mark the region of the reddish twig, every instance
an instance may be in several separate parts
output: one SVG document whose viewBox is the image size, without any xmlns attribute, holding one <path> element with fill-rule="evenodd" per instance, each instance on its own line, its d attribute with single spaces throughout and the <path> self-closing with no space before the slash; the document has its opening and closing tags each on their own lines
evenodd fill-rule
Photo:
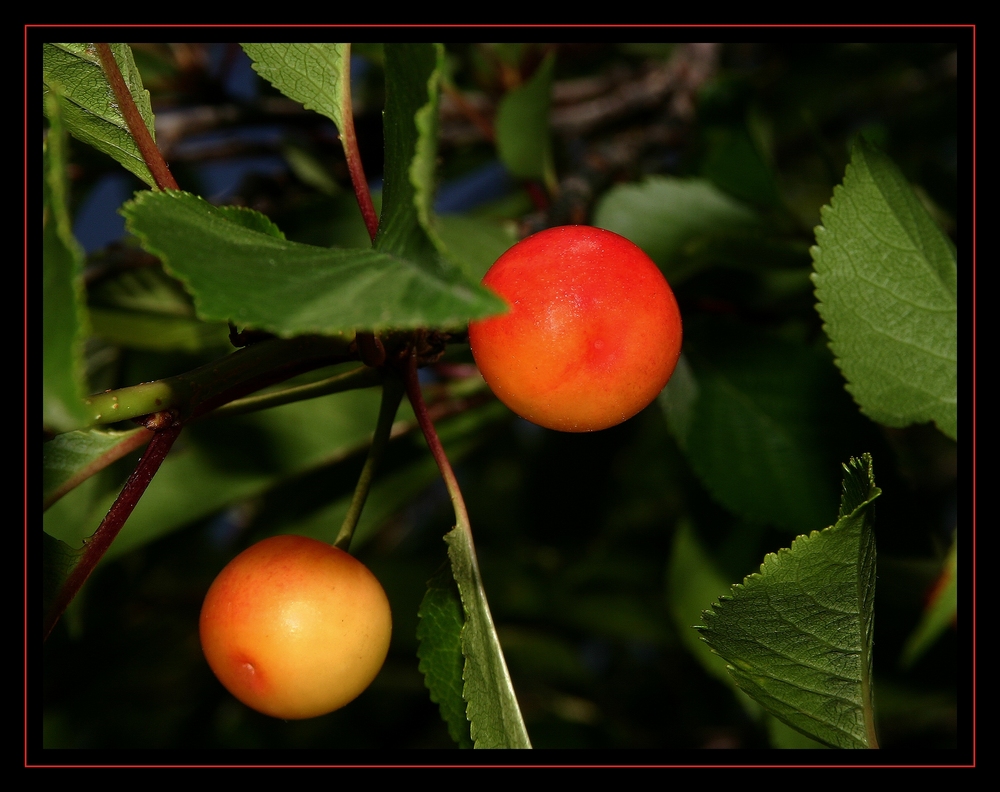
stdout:
<svg viewBox="0 0 1000 792">
<path fill-rule="evenodd" d="M 340 137 L 357 201 L 372 243 L 375 240 L 379 225 L 379 219 L 375 210 L 365 175 L 355 132 L 350 84 L 350 58 L 346 58 L 342 77 L 343 89 Z M 358 349 L 362 362 L 369 366 L 381 366 L 385 360 L 385 353 L 381 343 L 371 332 L 358 332 L 356 336 Z"/>
<path fill-rule="evenodd" d="M 175 190 L 179 188 L 152 137 L 141 115 L 123 78 L 119 67 L 107 43 L 96 43 L 96 48 L 105 76 L 115 95 L 116 100 L 131 134 L 137 145 L 158 187 L 162 190 L 170 189 Z"/>
<path fill-rule="evenodd" d="M 79 560 L 57 594 L 49 612 L 45 614 L 44 637 L 47 638 L 57 621 L 93 571 L 120 531 L 160 466 L 181 430 L 181 424 L 166 413 L 156 415 L 147 427 L 157 430 L 128 480 L 96 532 L 85 541 L 85 547 Z M 169 420 L 171 424 L 160 428 L 157 424 L 165 424 Z"/>
<path fill-rule="evenodd" d="M 455 513 L 457 525 L 469 531 L 469 516 L 457 480 L 435 428 L 422 394 L 417 373 L 417 362 L 416 353 L 411 349 L 406 360 L 403 375 L 407 394 L 417 420 L 432 454 L 438 466 L 452 502 Z"/>
<path fill-rule="evenodd" d="M 342 77 L 344 88 L 342 100 L 342 127 L 339 131 L 357 201 L 370 237 L 373 242 L 378 230 L 379 220 L 372 200 L 360 155 L 354 126 L 350 84 L 349 57 L 345 62 L 345 69 Z"/>
</svg>

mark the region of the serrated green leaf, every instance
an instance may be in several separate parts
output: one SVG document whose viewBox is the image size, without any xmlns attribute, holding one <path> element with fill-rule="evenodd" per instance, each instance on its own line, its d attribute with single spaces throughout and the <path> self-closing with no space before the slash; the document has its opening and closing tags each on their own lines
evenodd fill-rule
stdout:
<svg viewBox="0 0 1000 792">
<path fill-rule="evenodd" d="M 350 43 L 246 43 L 240 45 L 253 62 L 253 69 L 285 95 L 332 120 L 339 130 L 343 129 L 345 103 L 349 102 L 350 78 Z"/>
<path fill-rule="evenodd" d="M 702 635 L 712 649 L 726 659 L 737 685 L 774 715 L 799 731 L 832 747 L 859 748 L 875 746 L 871 689 L 875 552 L 873 524 L 873 500 L 881 493 L 874 483 L 869 454 L 845 464 L 845 490 L 866 493 L 866 498 L 832 527 L 798 537 L 789 547 L 767 557 L 759 570 L 704 612 Z"/>
<path fill-rule="evenodd" d="M 690 275 L 690 267 L 684 263 L 685 251 L 708 240 L 716 241 L 722 238 L 744 235 L 759 225 L 760 217 L 755 211 L 724 193 L 707 180 L 666 177 L 651 177 L 638 184 L 625 184 L 614 187 L 603 196 L 595 210 L 593 224 L 624 236 L 642 248 L 664 271 L 673 284 L 679 277 Z"/>
<path fill-rule="evenodd" d="M 464 621 L 461 599 L 449 566 L 445 564 L 429 582 L 418 612 L 419 622 L 417 634 L 420 645 L 418 650 L 419 666 L 432 700 L 438 705 L 450 735 L 460 748 L 472 748 L 473 744 L 465 711 L 462 676 L 463 660 L 461 635 Z"/>
<path fill-rule="evenodd" d="M 94 45 L 89 43 L 43 44 L 43 93 L 56 92 L 69 134 L 110 156 L 151 187 L 155 182 L 130 132 L 103 71 Z M 144 89 L 129 46 L 121 43 L 109 45 L 138 110 L 148 130 L 155 140 L 154 120 L 148 92 Z M 50 109 L 46 101 L 46 115 Z"/>
<path fill-rule="evenodd" d="M 679 634 L 687 649 L 695 656 L 706 671 L 734 689 L 739 690 L 732 677 L 726 670 L 725 664 L 691 628 L 700 619 L 705 603 L 718 597 L 730 587 L 698 542 L 691 525 L 686 522 L 677 527 L 669 560 L 667 576 L 667 590 L 669 607 Z"/>
<path fill-rule="evenodd" d="M 727 669 L 726 662 L 691 628 L 700 620 L 705 601 L 711 601 L 730 587 L 711 558 L 700 544 L 691 525 L 685 522 L 676 531 L 668 567 L 667 581 L 668 603 L 678 634 L 685 646 L 696 658 L 706 671 L 732 689 L 748 716 L 765 724 L 773 748 L 822 748 L 826 747 L 766 713 L 759 704 L 743 692 Z"/>
<path fill-rule="evenodd" d="M 59 91 L 55 88 L 45 98 L 50 124 L 43 150 L 44 159 L 42 264 L 43 270 L 43 422 L 51 431 L 60 431 L 85 422 L 85 413 L 82 402 L 84 383 L 83 345 L 88 322 L 82 278 L 84 254 L 72 233 L 72 225 L 68 209 L 68 187 L 66 181 L 66 134 L 62 119 Z"/>
<path fill-rule="evenodd" d="M 467 703 L 467 716 L 470 723 L 470 732 L 476 748 L 531 748 L 530 743 L 489 609 L 469 531 L 457 526 L 445 536 L 453 576 L 458 586 L 465 615 L 465 627 L 462 634 L 462 650 L 465 658 L 463 695 Z"/>
<path fill-rule="evenodd" d="M 890 159 L 863 140 L 856 145 L 842 185 L 836 187 L 830 204 L 822 210 L 822 225 L 816 228 L 816 245 L 812 250 L 818 310 L 850 392 L 866 415 L 881 423 L 896 427 L 932 420 L 947 437 L 957 438 L 957 264 L 954 246 L 938 228 Z"/>
<path fill-rule="evenodd" d="M 460 281 L 464 270 L 463 251 L 453 254 L 439 230 L 440 222 L 433 212 L 433 201 L 436 184 L 438 106 L 441 81 L 445 66 L 444 47 L 439 44 L 385 44 L 384 50 L 386 85 L 386 101 L 383 123 L 385 138 L 384 184 L 379 229 L 374 245 L 375 249 L 420 263 L 447 282 Z M 490 313 L 499 313 L 507 307 L 498 299 Z"/>
<path fill-rule="evenodd" d="M 756 522 L 769 522 L 800 532 L 824 523 L 836 504 L 836 482 L 830 476 L 834 429 L 842 413 L 842 392 L 826 355 L 802 345 L 766 335 L 745 326 L 716 321 L 701 327 L 690 322 L 685 329 L 686 361 L 660 397 L 671 429 L 705 487 L 727 508 Z"/>
<path fill-rule="evenodd" d="M 501 301 L 485 289 L 456 273 L 450 280 L 410 260 L 371 250 L 321 248 L 288 241 L 267 230 L 269 222 L 248 210 L 213 207 L 201 198 L 182 192 L 141 193 L 122 208 L 129 230 L 137 236 L 145 249 L 161 258 L 166 268 L 189 287 L 201 318 L 267 330 L 283 337 L 308 333 L 336 334 L 422 327 L 454 328 L 503 309 Z"/>
<path fill-rule="evenodd" d="M 554 182 L 554 168 L 551 136 L 550 113 L 553 73 L 555 58 L 554 53 L 549 53 L 534 74 L 525 84 L 507 93 L 501 101 L 497 110 L 495 129 L 498 152 L 502 161 L 510 173 L 520 178 L 545 180 L 550 183 Z"/>
<path fill-rule="evenodd" d="M 443 49 L 439 44 L 385 44 L 386 102 L 383 124 L 385 137 L 384 182 L 379 230 L 374 245 L 377 250 L 446 269 L 439 257 L 429 223 L 434 184 L 433 179 L 436 151 L 436 113 Z"/>
<path fill-rule="evenodd" d="M 938 579 L 917 627 L 907 640 L 900 657 L 900 666 L 908 669 L 919 659 L 956 620 L 958 595 L 957 586 L 957 534 L 956 534 Z"/>
</svg>

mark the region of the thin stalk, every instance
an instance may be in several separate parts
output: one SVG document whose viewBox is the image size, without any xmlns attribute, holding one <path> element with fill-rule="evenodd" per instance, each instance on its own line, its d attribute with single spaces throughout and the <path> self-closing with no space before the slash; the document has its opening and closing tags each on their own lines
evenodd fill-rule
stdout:
<svg viewBox="0 0 1000 792">
<path fill-rule="evenodd" d="M 132 137 L 135 141 L 159 189 L 164 190 L 170 189 L 175 190 L 180 189 L 136 106 L 108 43 L 96 43 L 96 49 L 106 78 L 115 95 L 116 101 L 123 115 Z"/>
<path fill-rule="evenodd" d="M 62 614 L 93 571 L 122 528 L 166 456 L 180 432 L 182 424 L 174 422 L 155 433 L 133 472 L 104 519 L 94 534 L 85 541 L 84 549 L 79 560 L 57 594 L 50 610 L 44 617 L 44 638 L 48 636 Z M 173 420 L 164 414 L 163 420 Z"/>
<path fill-rule="evenodd" d="M 377 233 L 379 222 L 370 193 L 359 150 L 353 120 L 353 114 L 350 84 L 350 52 L 345 60 L 342 78 L 343 92 L 341 99 L 342 115 L 342 127 L 340 136 L 357 201 L 370 237 L 373 242 Z"/>
<path fill-rule="evenodd" d="M 349 508 L 334 544 L 335 546 L 348 552 L 353 535 L 372 485 L 377 467 L 383 456 L 391 436 L 395 417 L 404 391 L 402 384 L 395 372 L 387 370 L 384 380 L 379 414 L 371 445 L 366 460 L 359 477 Z"/>
<path fill-rule="evenodd" d="M 341 122 L 340 137 L 358 205 L 371 241 L 374 243 L 379 228 L 379 219 L 374 207 L 360 154 L 354 126 L 350 74 L 350 44 L 343 65 L 341 107 Z M 361 359 L 367 366 L 381 366 L 385 359 L 385 353 L 381 343 L 372 332 L 357 332 L 357 344 Z"/>
<path fill-rule="evenodd" d="M 320 397 L 350 390 L 372 387 L 382 382 L 380 373 L 374 369 L 363 366 L 347 372 L 315 382 L 257 395 L 247 397 L 230 402 L 214 410 L 211 414 L 215 418 L 246 414 L 286 404 Z"/>
<path fill-rule="evenodd" d="M 438 466 L 452 502 L 458 527 L 471 534 L 471 526 L 465 504 L 453 470 L 443 448 L 423 398 L 417 374 L 416 354 L 411 350 L 407 359 L 404 380 L 407 394 L 417 420 L 432 454 Z"/>
</svg>

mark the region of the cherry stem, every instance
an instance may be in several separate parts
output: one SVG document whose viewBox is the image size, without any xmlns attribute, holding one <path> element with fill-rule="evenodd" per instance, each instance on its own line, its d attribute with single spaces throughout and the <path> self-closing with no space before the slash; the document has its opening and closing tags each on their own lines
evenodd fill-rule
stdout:
<svg viewBox="0 0 1000 792">
<path fill-rule="evenodd" d="M 355 132 L 350 84 L 350 59 L 349 52 L 344 65 L 342 80 L 343 92 L 341 97 L 342 119 L 342 127 L 340 137 L 358 204 L 371 240 L 374 241 L 378 230 L 379 223 L 365 175 Z"/>
<path fill-rule="evenodd" d="M 109 45 L 105 43 L 96 43 L 96 48 L 105 76 L 115 96 L 116 101 L 131 134 L 158 188 L 162 190 L 175 190 L 179 188 L 140 113 L 126 84 Z"/>
<path fill-rule="evenodd" d="M 467 510 L 454 472 L 446 455 L 423 398 L 417 373 L 417 361 L 415 352 L 411 350 L 406 361 L 404 380 L 407 394 L 415 415 L 432 455 L 438 466 L 452 502 L 456 518 L 456 525 L 471 533 L 471 528 Z"/>
<path fill-rule="evenodd" d="M 227 417 L 246 414 L 287 404 L 356 389 L 361 389 L 376 386 L 382 382 L 381 374 L 377 370 L 362 366 L 340 374 L 315 382 L 237 399 L 214 410 L 210 415 L 214 418 Z"/>
<path fill-rule="evenodd" d="M 86 540 L 79 560 L 61 586 L 55 597 L 49 612 L 45 614 L 44 637 L 47 638 L 60 617 L 93 571 L 120 531 L 159 468 L 180 432 L 182 423 L 175 421 L 171 414 L 164 412 L 154 416 L 162 423 L 171 422 L 155 432 L 137 465 L 106 516 L 94 534 Z"/>
<path fill-rule="evenodd" d="M 353 496 L 341 528 L 333 546 L 348 552 L 354 532 L 359 520 L 374 479 L 376 470 L 388 445 L 392 433 L 394 421 L 404 390 L 397 374 L 390 370 L 385 370 L 379 415 L 371 444 L 363 467 L 358 479 Z"/>
<path fill-rule="evenodd" d="M 342 144 L 357 202 L 370 238 L 373 244 L 377 234 L 379 223 L 364 170 L 354 126 L 350 74 L 350 53 L 348 48 L 348 56 L 345 60 L 342 74 L 341 119 L 340 139 Z M 385 355 L 380 341 L 370 332 L 358 332 L 356 335 L 358 348 L 362 361 L 368 366 L 380 366 L 384 363 Z"/>
</svg>

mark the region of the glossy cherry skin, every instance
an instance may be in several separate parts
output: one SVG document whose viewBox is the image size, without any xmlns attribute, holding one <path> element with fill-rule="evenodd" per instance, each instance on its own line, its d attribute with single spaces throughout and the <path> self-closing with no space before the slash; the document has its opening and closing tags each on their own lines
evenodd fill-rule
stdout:
<svg viewBox="0 0 1000 792">
<path fill-rule="evenodd" d="M 206 660 L 222 684 L 241 702 L 262 713 L 284 719 L 303 719 L 325 714 L 348 704 L 369 686 L 383 665 L 391 637 L 390 605 L 381 584 L 361 562 L 342 550 L 307 537 L 283 535 L 265 539 L 239 554 L 220 572 L 205 597 L 200 618 L 200 637 Z"/>
<path fill-rule="evenodd" d="M 542 427 L 571 432 L 595 431 L 617 425 L 638 413 L 660 393 L 674 371 L 681 350 L 682 332 L 680 311 L 670 286 L 657 266 L 638 246 L 621 236 L 602 229 L 579 225 L 551 228 L 522 240 L 501 256 L 485 275 L 483 283 L 508 301 L 510 312 L 469 324 L 469 340 L 478 368 L 496 396 L 518 415 Z"/>
</svg>

